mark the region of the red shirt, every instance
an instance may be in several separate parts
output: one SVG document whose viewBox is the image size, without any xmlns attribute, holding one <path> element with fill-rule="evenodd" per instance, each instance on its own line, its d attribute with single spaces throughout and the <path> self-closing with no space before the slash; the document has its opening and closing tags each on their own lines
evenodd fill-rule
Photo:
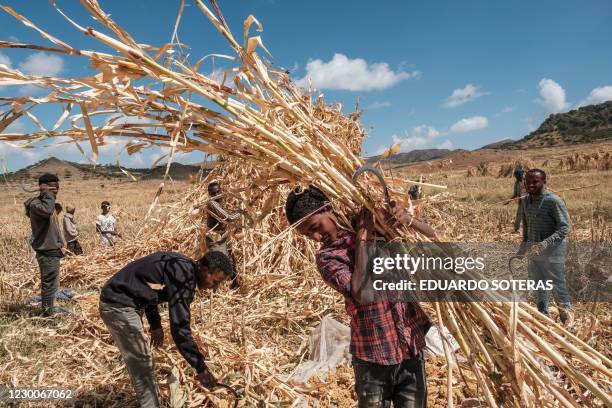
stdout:
<svg viewBox="0 0 612 408">
<path fill-rule="evenodd" d="M 318 270 L 326 283 L 344 296 L 346 309 L 351 319 L 351 341 L 350 350 L 352 355 L 361 360 L 382 365 L 391 365 L 398 364 L 403 360 L 416 358 L 425 345 L 425 336 L 431 325 L 427 316 L 417 303 L 408 303 L 383 301 L 370 304 L 358 304 L 351 296 L 351 277 L 354 266 L 354 257 L 355 243 L 354 236 L 348 232 L 343 230 L 339 232 L 337 240 L 330 244 L 319 249 L 316 256 Z"/>
</svg>

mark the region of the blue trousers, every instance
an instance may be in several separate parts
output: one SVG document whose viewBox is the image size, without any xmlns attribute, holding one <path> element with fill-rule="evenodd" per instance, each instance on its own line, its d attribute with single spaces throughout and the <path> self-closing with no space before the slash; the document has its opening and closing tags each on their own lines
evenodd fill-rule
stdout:
<svg viewBox="0 0 612 408">
<path fill-rule="evenodd" d="M 533 280 L 537 282 L 551 280 L 553 288 L 553 296 L 558 307 L 563 308 L 571 308 L 571 302 L 565 279 L 565 264 L 562 262 L 552 262 L 544 260 L 530 260 L 528 268 L 529 279 Z M 537 290 L 537 306 L 539 311 L 544 314 L 548 315 L 548 310 L 550 291 L 543 289 Z"/>
</svg>

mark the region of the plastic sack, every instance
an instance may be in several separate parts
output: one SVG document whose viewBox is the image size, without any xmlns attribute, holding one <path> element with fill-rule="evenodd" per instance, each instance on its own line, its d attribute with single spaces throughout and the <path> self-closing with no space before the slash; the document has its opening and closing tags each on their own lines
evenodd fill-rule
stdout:
<svg viewBox="0 0 612 408">
<path fill-rule="evenodd" d="M 305 383 L 315 374 L 323 379 L 340 364 L 350 361 L 350 354 L 349 350 L 350 340 L 350 328 L 326 315 L 321 321 L 312 331 L 309 338 L 309 359 L 304 361 L 297 367 L 295 372 L 290 379 L 296 381 Z"/>
<path fill-rule="evenodd" d="M 444 352 L 443 339 L 437 326 L 432 326 L 428 332 L 426 336 L 426 344 L 425 353 L 432 355 L 440 355 L 444 356 L 446 354 Z M 446 327 L 442 327 L 442 332 L 444 336 L 447 340 L 447 346 L 449 346 L 449 350 L 453 352 L 459 349 L 459 344 L 453 336 Z"/>
</svg>

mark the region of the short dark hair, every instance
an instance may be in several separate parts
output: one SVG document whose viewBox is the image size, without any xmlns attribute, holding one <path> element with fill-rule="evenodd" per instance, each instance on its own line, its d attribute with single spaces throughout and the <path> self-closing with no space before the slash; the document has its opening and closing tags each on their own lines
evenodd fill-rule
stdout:
<svg viewBox="0 0 612 408">
<path fill-rule="evenodd" d="M 545 171 L 541 169 L 535 168 L 527 171 L 526 175 L 539 173 L 540 174 L 541 174 L 543 180 L 546 181 L 547 176 Z"/>
<path fill-rule="evenodd" d="M 108 206 L 112 205 L 109 203 L 111 202 L 109 202 L 105 200 L 106 201 L 102 201 L 101 203 L 101 207 Z"/>
<path fill-rule="evenodd" d="M 199 264 L 206 267 L 210 269 L 219 269 L 227 276 L 233 277 L 234 273 L 233 269 L 232 264 L 228 256 L 222 252 L 213 250 L 208 252 L 199 260 Z"/>
<path fill-rule="evenodd" d="M 285 210 L 286 216 L 290 224 L 293 224 L 305 217 L 313 214 L 322 209 L 327 205 L 329 201 L 325 194 L 319 189 L 313 186 L 310 186 L 301 192 L 296 189 L 289 194 L 286 201 Z"/>
<path fill-rule="evenodd" d="M 43 173 L 38 179 L 39 186 L 40 184 L 44 184 L 52 182 L 59 182 L 59 178 L 55 175 L 50 173 Z"/>
<path fill-rule="evenodd" d="M 216 186 L 220 187 L 220 183 L 217 181 L 213 181 L 208 184 L 207 189 L 208 193 L 210 193 L 213 187 Z"/>
<path fill-rule="evenodd" d="M 63 209 L 62 205 L 60 203 L 56 202 L 55 205 L 55 210 L 61 212 Z"/>
</svg>

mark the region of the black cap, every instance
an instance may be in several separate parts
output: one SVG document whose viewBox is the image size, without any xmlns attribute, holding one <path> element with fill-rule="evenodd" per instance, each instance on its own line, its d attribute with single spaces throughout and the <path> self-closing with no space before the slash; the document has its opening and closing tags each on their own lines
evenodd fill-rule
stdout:
<svg viewBox="0 0 612 408">
<path fill-rule="evenodd" d="M 106 206 L 110 206 L 111 205 L 110 202 L 106 201 L 102 201 L 101 206 L 102 207 Z"/>
<path fill-rule="evenodd" d="M 38 181 L 39 185 L 42 184 L 44 184 L 52 182 L 59 182 L 59 178 L 55 175 L 50 173 L 45 173 L 38 178 Z"/>
</svg>

